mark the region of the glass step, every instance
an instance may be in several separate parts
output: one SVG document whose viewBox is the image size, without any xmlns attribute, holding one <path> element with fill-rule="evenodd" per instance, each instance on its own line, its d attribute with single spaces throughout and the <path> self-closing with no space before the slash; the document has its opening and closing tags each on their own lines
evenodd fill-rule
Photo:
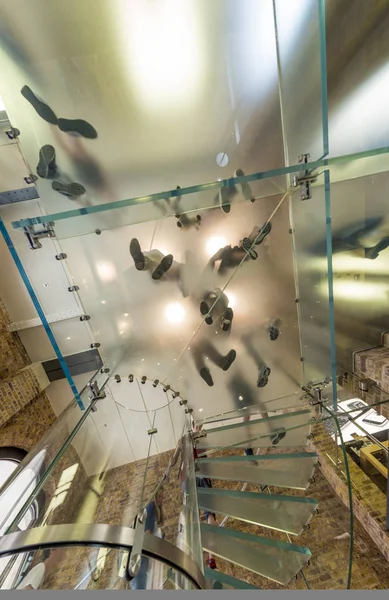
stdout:
<svg viewBox="0 0 389 600">
<path fill-rule="evenodd" d="M 246 522 L 298 536 L 311 519 L 318 505 L 316 499 L 262 493 L 217 489 L 198 488 L 198 504 L 201 509 L 238 519 Z"/>
<path fill-rule="evenodd" d="M 264 409 L 269 413 L 290 408 L 305 408 L 301 405 L 303 404 L 301 389 L 298 392 L 274 399 L 263 402 L 263 408 L 259 408 L 258 404 L 247 406 L 243 408 L 220 413 L 201 419 L 197 419 L 195 422 L 196 426 L 204 425 L 214 423 L 223 423 L 228 424 L 227 422 L 232 419 L 239 419 L 248 415 L 252 416 L 252 418 L 259 418 Z"/>
<path fill-rule="evenodd" d="M 207 448 L 219 448 L 233 446 L 237 446 L 246 447 L 251 445 L 254 447 L 267 447 L 273 445 L 277 445 L 277 447 L 290 447 L 305 446 L 310 431 L 311 423 L 311 410 L 302 410 L 291 413 L 285 413 L 271 417 L 257 419 L 247 422 L 243 422 L 231 425 L 208 429 L 204 428 L 206 436 L 199 438 L 197 444 L 198 449 Z"/>
<path fill-rule="evenodd" d="M 201 529 L 203 550 L 225 559 L 237 565 L 250 570 L 275 582 L 285 585 L 298 573 L 311 556 L 310 550 L 304 547 L 242 532 L 216 526 L 202 524 Z"/>
<path fill-rule="evenodd" d="M 318 458 L 315 453 L 303 452 L 304 453 L 272 454 L 253 456 L 230 456 L 214 458 L 204 458 L 196 460 L 196 476 L 227 481 L 236 481 L 301 490 L 306 490 L 313 475 Z"/>
<path fill-rule="evenodd" d="M 262 589 L 258 587 L 236 578 L 216 570 L 205 568 L 204 572 L 207 582 L 209 581 L 210 585 L 209 585 L 208 589 Z M 220 588 L 213 585 L 214 582 L 218 582 L 221 586 Z"/>
</svg>

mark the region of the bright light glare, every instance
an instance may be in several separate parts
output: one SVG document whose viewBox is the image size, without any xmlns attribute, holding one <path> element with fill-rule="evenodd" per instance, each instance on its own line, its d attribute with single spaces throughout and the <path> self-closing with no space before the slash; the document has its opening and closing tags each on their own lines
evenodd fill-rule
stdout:
<svg viewBox="0 0 389 600">
<path fill-rule="evenodd" d="M 214 255 L 220 248 L 222 248 L 228 244 L 227 239 L 221 236 L 214 236 L 207 241 L 206 246 L 206 251 L 208 256 L 210 257 Z"/>
<path fill-rule="evenodd" d="M 227 290 L 226 293 L 227 296 L 229 301 L 229 308 L 230 306 L 233 310 L 236 306 L 236 298 L 235 294 L 232 293 Z"/>
<path fill-rule="evenodd" d="M 388 296 L 388 286 L 382 283 L 367 283 L 363 281 L 338 281 L 334 280 L 334 294 L 335 298 L 347 299 L 351 302 L 356 301 L 364 301 L 368 299 L 375 300 L 387 300 Z M 328 293 L 328 289 L 327 284 L 323 284 L 322 288 L 324 293 Z"/>
<path fill-rule="evenodd" d="M 185 317 L 185 310 L 180 303 L 171 303 L 166 307 L 165 311 L 165 315 L 168 321 L 173 324 L 178 324 L 182 323 Z"/>
<path fill-rule="evenodd" d="M 113 263 L 109 262 L 98 262 L 96 265 L 96 269 L 101 281 L 105 282 L 109 282 L 115 280 L 117 276 L 116 268 Z"/>
<path fill-rule="evenodd" d="M 350 142 L 354 152 L 373 146 L 377 147 L 385 145 L 389 128 L 389 118 L 387 114 L 387 93 L 389 82 L 389 64 L 387 63 L 368 79 L 351 95 L 346 95 L 344 101 L 332 119 L 332 124 L 330 132 L 332 148 L 336 146 L 336 151 L 340 154 L 346 149 L 350 152 Z"/>
<path fill-rule="evenodd" d="M 201 94 L 204 71 L 203 36 L 200 30 L 195 5 L 191 0 L 158 0 L 158 2 L 143 0 L 123 0 L 119 4 L 120 28 L 128 62 L 128 71 L 140 104 L 155 112 L 178 111 L 192 108 L 195 101 Z"/>
</svg>

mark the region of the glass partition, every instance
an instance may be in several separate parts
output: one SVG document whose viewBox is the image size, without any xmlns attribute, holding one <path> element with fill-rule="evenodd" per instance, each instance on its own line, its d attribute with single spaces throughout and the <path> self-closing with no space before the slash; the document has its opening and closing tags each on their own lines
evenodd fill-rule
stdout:
<svg viewBox="0 0 389 600">
<path fill-rule="evenodd" d="M 296 5 L 286 0 L 273 0 L 276 34 L 280 92 L 286 164 L 295 164 L 301 155 L 308 154 L 311 160 L 317 160 L 328 154 L 328 120 L 325 23 L 325 0 L 300 0 Z"/>
<path fill-rule="evenodd" d="M 16 554 L 0 559 L 10 564 L 8 575 L 2 580 L 1 589 L 48 590 L 52 589 L 73 590 L 94 590 L 103 589 L 124 590 L 197 589 L 193 582 L 183 574 L 177 571 L 172 567 L 159 560 L 143 556 L 142 572 L 131 580 L 127 576 L 126 567 L 129 551 L 125 549 L 110 548 L 101 546 L 93 548 L 77 546 L 56 547 Z M 180 588 L 180 582 L 184 584 L 184 588 Z"/>
</svg>

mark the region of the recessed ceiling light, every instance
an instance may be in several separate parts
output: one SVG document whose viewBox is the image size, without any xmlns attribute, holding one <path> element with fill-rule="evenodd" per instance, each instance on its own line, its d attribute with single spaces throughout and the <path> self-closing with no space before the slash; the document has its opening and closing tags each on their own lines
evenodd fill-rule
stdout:
<svg viewBox="0 0 389 600">
<path fill-rule="evenodd" d="M 222 236 L 214 236 L 210 238 L 209 238 L 206 243 L 206 251 L 208 256 L 210 257 L 214 255 L 218 250 L 224 247 L 228 244 L 228 242 L 226 238 Z"/>
<path fill-rule="evenodd" d="M 199 412 L 202 412 L 203 410 L 203 408 L 201 408 L 200 407 Z"/>
<path fill-rule="evenodd" d="M 106 304 L 106 301 L 105 300 L 101 300 L 101 304 Z"/>
<path fill-rule="evenodd" d="M 244 398 L 241 396 L 239 396 L 239 401 L 243 401 Z"/>
<path fill-rule="evenodd" d="M 68 337 L 65 339 L 69 340 L 72 338 Z"/>
<path fill-rule="evenodd" d="M 129 313 L 124 313 L 124 317 L 128 317 L 129 315 Z"/>
<path fill-rule="evenodd" d="M 179 324 L 183 322 L 185 317 L 185 310 L 180 303 L 172 303 L 166 306 L 165 315 L 168 321 L 173 324 Z"/>
</svg>

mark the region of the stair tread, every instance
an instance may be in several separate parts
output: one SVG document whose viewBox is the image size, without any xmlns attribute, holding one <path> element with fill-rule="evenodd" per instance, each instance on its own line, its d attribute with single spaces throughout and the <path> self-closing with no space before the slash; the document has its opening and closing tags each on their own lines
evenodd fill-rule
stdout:
<svg viewBox="0 0 389 600">
<path fill-rule="evenodd" d="M 235 589 L 262 589 L 258 587 L 239 579 L 226 574 L 220 571 L 215 570 L 207 568 L 205 568 L 204 573 L 205 577 L 212 580 L 217 581 L 232 587 Z"/>
<path fill-rule="evenodd" d="M 265 494 L 257 492 L 251 492 L 210 488 L 198 488 L 198 500 L 199 508 L 271 529 L 295 535 L 301 534 L 304 528 L 309 523 L 319 503 L 313 498 L 300 497 L 274 494 Z"/>
<path fill-rule="evenodd" d="M 299 490 L 306 490 L 314 473 L 317 457 L 316 453 L 297 453 L 293 454 L 262 455 L 247 457 L 223 457 L 199 459 L 196 462 L 196 477 L 202 477 L 227 481 L 237 481 L 263 485 L 269 485 L 273 487 L 282 487 Z"/>
<path fill-rule="evenodd" d="M 311 555 L 309 548 L 239 531 L 233 529 L 201 524 L 202 544 L 204 550 L 267 578 L 283 585 L 287 584 L 301 569 L 304 564 L 310 559 Z"/>
<path fill-rule="evenodd" d="M 288 447 L 305 446 L 310 431 L 311 423 L 311 410 L 301 410 L 289 413 L 284 413 L 270 417 L 256 419 L 246 422 L 237 423 L 214 428 L 203 428 L 204 437 L 200 437 L 197 441 L 197 448 L 220 448 L 232 446 L 237 446 L 245 447 L 249 446 L 258 447 L 268 447 L 273 445 L 279 447 Z"/>
</svg>

